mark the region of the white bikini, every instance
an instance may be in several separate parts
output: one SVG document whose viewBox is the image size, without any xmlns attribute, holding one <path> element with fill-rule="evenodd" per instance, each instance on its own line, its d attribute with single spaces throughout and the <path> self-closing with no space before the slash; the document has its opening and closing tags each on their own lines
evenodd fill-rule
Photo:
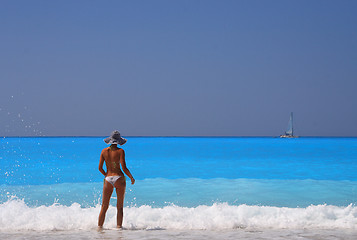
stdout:
<svg viewBox="0 0 357 240">
<path fill-rule="evenodd" d="M 105 180 L 112 184 L 114 187 L 115 182 L 121 177 L 123 176 L 114 175 L 116 176 L 109 176 L 105 177 Z"/>
</svg>

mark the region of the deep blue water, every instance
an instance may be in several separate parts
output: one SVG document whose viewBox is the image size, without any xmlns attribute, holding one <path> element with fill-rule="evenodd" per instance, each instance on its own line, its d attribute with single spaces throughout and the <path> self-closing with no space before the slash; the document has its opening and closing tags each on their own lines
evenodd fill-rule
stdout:
<svg viewBox="0 0 357 240">
<path fill-rule="evenodd" d="M 296 207 L 323 204 L 343 206 L 357 203 L 357 138 L 303 138 L 291 139 L 269 138 L 206 138 L 184 137 L 128 137 L 128 143 L 123 146 L 126 152 L 127 165 L 138 182 L 135 186 L 127 185 L 126 204 L 130 206 L 139 205 L 164 206 L 168 204 L 191 207 L 216 203 L 240 204 Z M 101 137 L 42 137 L 40 138 L 1 138 L 0 143 L 0 177 L 0 202 L 5 202 L 12 197 L 23 199 L 30 205 L 50 205 L 54 202 L 67 205 L 78 203 L 84 206 L 95 206 L 101 199 L 103 177 L 97 169 L 101 150 L 107 146 Z"/>
<path fill-rule="evenodd" d="M 160 137 L 128 137 L 128 144 L 122 146 L 126 152 L 127 163 L 137 180 L 152 178 L 163 178 L 167 179 L 190 178 L 210 179 L 219 178 L 235 179 L 239 178 L 252 179 L 279 179 L 283 180 L 296 179 L 332 180 L 337 181 L 344 180 L 357 181 L 357 138 L 306 138 L 290 139 L 268 138 L 226 138 Z M 0 143 L 0 177 L 0 184 L 13 185 L 33 185 L 80 182 L 100 182 L 103 176 L 97 171 L 100 152 L 106 145 L 100 137 L 76 137 L 42 138 L 1 138 Z"/>
</svg>

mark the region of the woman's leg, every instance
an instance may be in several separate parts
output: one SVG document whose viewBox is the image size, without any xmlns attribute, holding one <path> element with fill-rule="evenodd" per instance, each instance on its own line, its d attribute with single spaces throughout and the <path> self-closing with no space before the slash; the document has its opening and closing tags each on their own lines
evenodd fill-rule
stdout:
<svg viewBox="0 0 357 240">
<path fill-rule="evenodd" d="M 101 211 L 99 215 L 98 224 L 99 227 L 102 227 L 105 219 L 105 215 L 109 206 L 110 199 L 113 191 L 113 186 L 108 182 L 104 180 L 103 188 L 103 192 L 102 201 Z"/>
<path fill-rule="evenodd" d="M 123 208 L 124 198 L 126 186 L 126 182 L 124 177 L 121 177 L 121 178 L 117 180 L 115 184 L 117 197 L 117 226 L 118 228 L 122 227 L 123 217 Z"/>
</svg>

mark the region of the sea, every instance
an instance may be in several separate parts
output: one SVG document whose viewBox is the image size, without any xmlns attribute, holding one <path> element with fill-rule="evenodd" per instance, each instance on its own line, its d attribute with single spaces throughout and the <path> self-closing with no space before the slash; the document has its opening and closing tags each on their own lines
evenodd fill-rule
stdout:
<svg viewBox="0 0 357 240">
<path fill-rule="evenodd" d="M 103 176 L 98 170 L 99 157 L 102 149 L 106 147 L 102 137 L 2 137 L 0 143 L 0 239 L 160 239 L 229 239 L 357 239 L 357 138 L 319 138 L 305 137 L 290 139 L 266 137 L 127 137 L 127 143 L 121 147 L 125 150 L 127 166 L 137 181 L 132 186 L 128 178 L 125 199 L 123 229 L 116 229 L 116 196 L 113 192 L 103 229 L 97 229 L 97 223 L 101 204 Z"/>
</svg>

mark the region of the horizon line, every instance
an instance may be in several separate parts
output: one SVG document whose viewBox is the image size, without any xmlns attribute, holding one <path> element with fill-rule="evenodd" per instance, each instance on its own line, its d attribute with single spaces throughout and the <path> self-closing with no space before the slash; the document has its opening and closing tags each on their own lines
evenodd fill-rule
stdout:
<svg viewBox="0 0 357 240">
<path fill-rule="evenodd" d="M 183 138 L 187 137 L 196 138 L 248 138 L 280 138 L 280 136 L 274 136 L 276 135 L 268 136 L 242 136 L 234 135 L 236 136 L 226 135 L 213 136 L 197 135 L 185 135 L 181 136 L 167 135 L 155 136 L 149 135 L 145 136 L 135 135 L 128 135 L 123 137 L 136 138 L 146 138 L 144 137 L 152 138 L 156 138 L 154 137 L 161 138 L 159 137 L 166 138 L 178 138 L 182 137 Z M 108 136 L 106 135 L 88 135 L 90 136 L 80 135 L 77 136 L 73 135 L 52 135 L 30 136 L 23 136 L 17 135 L 19 136 L 0 136 L 0 138 L 42 138 L 40 137 L 47 138 L 45 137 L 49 138 L 51 137 L 56 138 L 64 138 L 68 137 L 69 138 L 73 137 L 84 138 L 86 137 L 91 138 L 103 137 L 104 138 Z M 356 138 L 357 136 L 343 136 L 339 135 L 331 136 L 318 136 L 309 135 L 305 136 L 297 136 L 297 138 L 315 138 L 313 137 L 320 138 Z"/>
</svg>

